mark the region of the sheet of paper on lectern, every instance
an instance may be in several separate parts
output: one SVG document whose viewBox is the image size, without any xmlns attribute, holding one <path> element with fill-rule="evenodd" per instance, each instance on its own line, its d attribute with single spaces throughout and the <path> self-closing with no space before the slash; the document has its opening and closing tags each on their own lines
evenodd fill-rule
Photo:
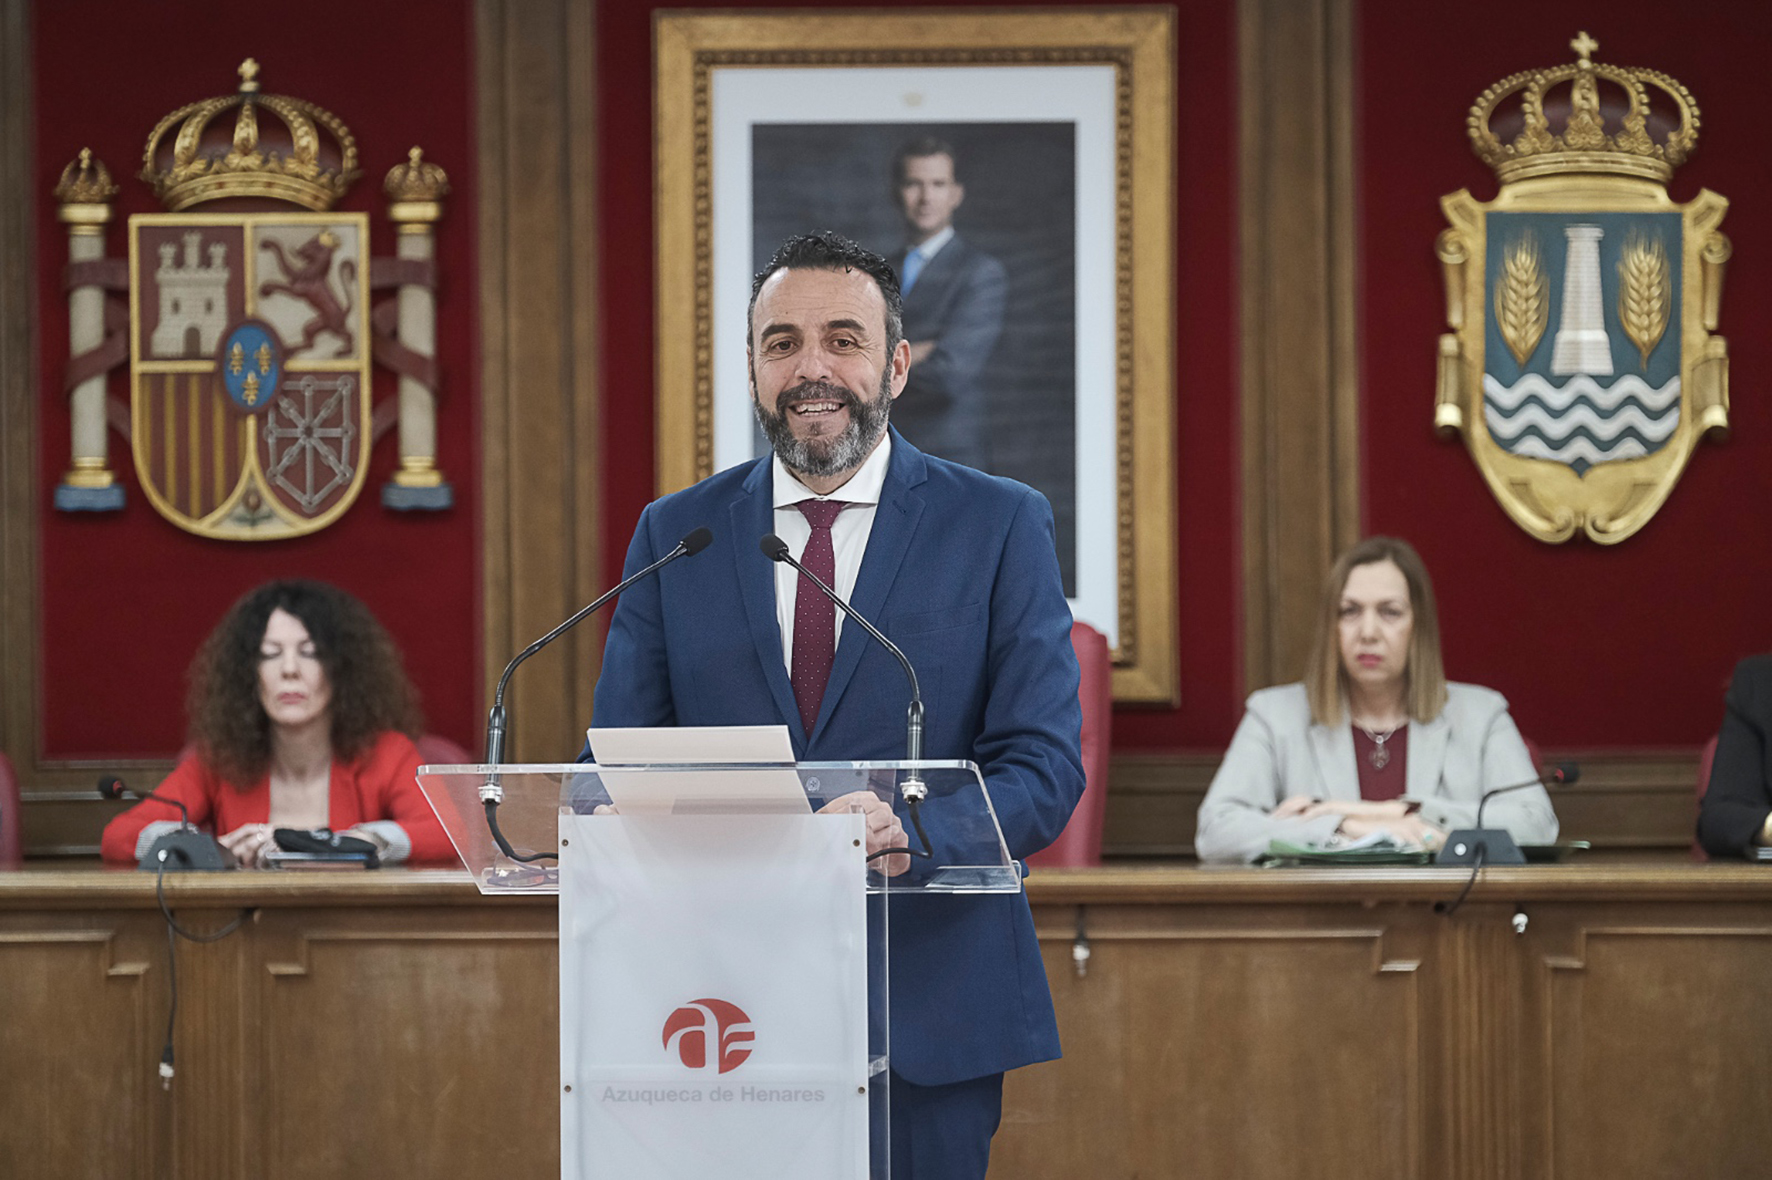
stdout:
<svg viewBox="0 0 1772 1180">
<path fill-rule="evenodd" d="M 751 812 L 765 814 L 803 813 L 811 809 L 794 763 L 791 740 L 785 726 L 768 726 L 611 728 L 587 730 L 587 737 L 604 786 L 618 812 L 625 815 Z M 718 772 L 695 770 L 693 766 L 723 766 Z M 724 769 L 735 766 L 757 766 L 755 770 Z"/>
</svg>

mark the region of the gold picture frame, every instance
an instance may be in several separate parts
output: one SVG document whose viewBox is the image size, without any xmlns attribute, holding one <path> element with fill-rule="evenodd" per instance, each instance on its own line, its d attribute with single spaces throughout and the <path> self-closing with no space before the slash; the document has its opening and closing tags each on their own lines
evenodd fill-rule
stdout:
<svg viewBox="0 0 1772 1180">
<path fill-rule="evenodd" d="M 1102 169 L 1076 166 L 1079 243 L 1088 235 L 1101 250 L 1078 249 L 1076 444 L 1077 615 L 1107 633 L 1114 653 L 1113 690 L 1118 701 L 1177 704 L 1174 346 L 1175 16 L 1170 8 L 983 12 L 931 8 L 890 12 L 661 12 L 655 16 L 657 481 L 660 495 L 710 476 L 739 430 L 726 403 L 747 403 L 742 394 L 715 396 L 722 383 L 742 381 L 743 305 L 751 271 L 748 223 L 735 233 L 718 200 L 750 210 L 740 187 L 713 177 L 733 159 L 727 143 L 749 126 L 734 89 L 768 87 L 769 71 L 815 71 L 821 97 L 841 94 L 846 79 L 862 90 L 908 78 L 920 104 L 924 81 L 936 92 L 964 76 L 966 94 L 990 109 L 1008 109 L 990 94 L 993 82 L 1045 91 L 1041 77 L 1084 77 L 1101 97 L 1076 124 L 1100 141 Z M 909 121 L 901 108 L 870 116 L 865 97 L 849 104 L 812 102 L 795 96 L 806 122 Z M 1091 288 L 1084 272 L 1102 276 Z"/>
</svg>

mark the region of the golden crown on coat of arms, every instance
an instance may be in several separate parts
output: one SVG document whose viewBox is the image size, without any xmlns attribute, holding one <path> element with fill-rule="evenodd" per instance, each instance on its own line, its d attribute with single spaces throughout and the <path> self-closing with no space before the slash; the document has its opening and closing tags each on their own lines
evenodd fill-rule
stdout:
<svg viewBox="0 0 1772 1180">
<path fill-rule="evenodd" d="M 300 99 L 260 92 L 257 62 L 249 58 L 239 69 L 242 81 L 236 93 L 192 103 L 162 118 L 148 138 L 141 177 L 150 183 L 167 210 L 177 212 L 207 201 L 238 197 L 267 198 L 291 202 L 315 211 L 328 211 L 358 177 L 356 144 L 347 127 L 332 113 Z M 231 133 L 225 123 L 228 113 L 234 114 Z"/>
<path fill-rule="evenodd" d="M 1559 173 L 1611 173 L 1665 183 L 1695 149 L 1699 122 L 1698 105 L 1682 84 L 1661 72 L 1596 63 L 1590 57 L 1600 46 L 1584 31 L 1569 43 L 1579 59 L 1566 65 L 1517 73 L 1494 84 L 1477 99 L 1468 116 L 1468 131 L 1475 153 L 1494 170 L 1502 184 Z"/>
</svg>

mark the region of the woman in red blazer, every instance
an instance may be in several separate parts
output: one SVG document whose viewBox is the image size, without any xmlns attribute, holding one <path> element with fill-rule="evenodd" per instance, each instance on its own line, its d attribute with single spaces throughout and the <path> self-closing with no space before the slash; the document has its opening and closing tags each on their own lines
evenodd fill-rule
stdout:
<svg viewBox="0 0 1772 1180">
<path fill-rule="evenodd" d="M 391 638 L 362 603 L 336 587 L 311 581 L 277 581 L 253 590 L 234 605 L 201 647 L 191 667 L 189 701 L 191 748 L 155 793 L 184 802 L 193 823 L 211 831 L 246 868 L 260 864 L 277 828 L 328 828 L 375 844 L 384 863 L 453 861 L 453 849 L 415 780 L 420 758 L 411 737 L 421 729 L 416 697 Z M 105 828 L 101 850 L 106 861 L 134 863 L 164 834 L 180 826 L 177 808 L 150 798 L 116 817 Z"/>
</svg>

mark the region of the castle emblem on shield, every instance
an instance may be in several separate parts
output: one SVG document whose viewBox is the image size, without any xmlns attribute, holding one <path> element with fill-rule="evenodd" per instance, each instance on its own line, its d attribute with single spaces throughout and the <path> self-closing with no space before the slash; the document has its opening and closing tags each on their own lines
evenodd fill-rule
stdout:
<svg viewBox="0 0 1772 1180">
<path fill-rule="evenodd" d="M 156 509 L 183 528 L 215 536 L 290 537 L 322 527 L 351 505 L 364 481 L 371 432 L 368 390 L 370 363 L 364 251 L 368 230 L 366 214 L 141 215 L 130 220 L 131 289 L 137 295 L 131 342 L 133 447 L 137 476 Z"/>
<path fill-rule="evenodd" d="M 1718 231 L 1728 201 L 1706 189 L 1685 205 L 1670 201 L 1664 185 L 1697 144 L 1698 109 L 1685 87 L 1661 73 L 1595 63 L 1597 44 L 1584 33 L 1571 42 L 1577 62 L 1506 77 L 1479 97 L 1467 121 L 1474 151 L 1497 172 L 1501 192 L 1487 204 L 1462 191 L 1441 199 L 1449 225 L 1436 244 L 1445 279 L 1449 333 L 1441 337 L 1435 424 L 1443 432 L 1459 431 L 1497 499 L 1519 525 L 1540 540 L 1560 543 L 1580 531 L 1602 544 L 1620 542 L 1643 527 L 1669 495 L 1702 435 L 1728 426 L 1727 350 L 1716 330 L 1729 241 Z"/>
</svg>

